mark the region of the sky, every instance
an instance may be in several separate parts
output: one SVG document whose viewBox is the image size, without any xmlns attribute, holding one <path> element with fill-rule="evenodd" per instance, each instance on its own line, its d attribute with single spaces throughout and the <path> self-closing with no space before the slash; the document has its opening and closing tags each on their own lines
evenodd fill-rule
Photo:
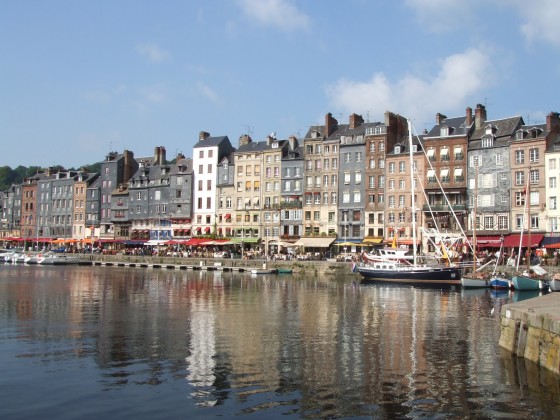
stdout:
<svg viewBox="0 0 560 420">
<path fill-rule="evenodd" d="M 109 0 L 87 1 L 61 0 L 0 0 L 0 166 L 61 166 L 71 168 L 102 161 L 109 151 L 132 150 L 137 157 L 152 156 L 156 146 L 165 146 L 168 160 L 183 152 L 189 158 L 201 130 L 216 136 L 228 136 L 235 148 L 241 135 L 249 134 L 256 142 L 273 133 L 281 140 L 293 135 L 302 138 L 311 125 L 324 125 L 325 115 L 330 112 L 341 123 L 347 123 L 351 113 L 361 114 L 366 122 L 382 121 L 387 110 L 409 118 L 418 133 L 433 126 L 437 112 L 450 117 L 464 116 L 467 108 L 485 104 L 489 120 L 521 115 L 527 125 L 543 123 L 548 113 L 560 111 L 560 4 L 558 0 L 168 0 Z"/>
</svg>

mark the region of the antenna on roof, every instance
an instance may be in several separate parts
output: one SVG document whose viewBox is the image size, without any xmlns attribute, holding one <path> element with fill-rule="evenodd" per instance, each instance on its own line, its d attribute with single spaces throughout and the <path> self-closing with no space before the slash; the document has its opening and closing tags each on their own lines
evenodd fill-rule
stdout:
<svg viewBox="0 0 560 420">
<path fill-rule="evenodd" d="M 254 129 L 254 127 L 252 127 L 249 125 L 244 125 L 245 130 L 247 135 L 251 137 L 252 137 Z"/>
<path fill-rule="evenodd" d="M 370 119 L 369 115 L 370 111 L 368 109 L 365 113 L 366 117 L 366 123 L 369 123 L 370 122 L 369 117 Z"/>
</svg>

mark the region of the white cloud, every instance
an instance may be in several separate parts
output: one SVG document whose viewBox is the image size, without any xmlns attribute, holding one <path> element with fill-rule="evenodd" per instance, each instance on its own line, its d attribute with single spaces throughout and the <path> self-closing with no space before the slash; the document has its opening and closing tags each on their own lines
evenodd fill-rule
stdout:
<svg viewBox="0 0 560 420">
<path fill-rule="evenodd" d="M 138 89 L 139 92 L 143 99 L 149 102 L 156 103 L 163 103 L 167 101 L 169 97 L 169 89 L 165 84 L 161 83 L 150 86 L 145 86 Z"/>
<path fill-rule="evenodd" d="M 211 88 L 207 85 L 200 81 L 196 83 L 196 89 L 199 94 L 204 97 L 215 103 L 221 103 L 222 101 L 218 94 Z"/>
<path fill-rule="evenodd" d="M 468 105 L 469 99 L 478 94 L 493 81 L 493 69 L 489 55 L 480 50 L 470 49 L 462 53 L 450 56 L 442 60 L 437 74 L 432 78 L 423 78 L 413 75 L 409 75 L 393 83 L 382 73 L 374 74 L 368 81 L 355 81 L 342 79 L 326 88 L 326 94 L 331 104 L 336 108 L 349 114 L 354 112 L 359 113 L 367 112 L 377 120 L 381 119 L 386 110 L 392 111 L 417 121 L 432 121 L 436 112 L 449 113 L 463 111 Z"/>
<path fill-rule="evenodd" d="M 521 26 L 521 31 L 526 38 L 530 41 L 544 41 L 560 47 L 560 3 L 556 0 L 534 0 L 530 2 L 524 1 L 518 1 L 517 5 L 519 13 L 523 22 Z"/>
<path fill-rule="evenodd" d="M 459 26 L 468 24 L 471 20 L 475 11 L 480 10 L 477 6 L 486 5 L 489 0 L 473 0 L 469 1 L 461 0 L 405 0 L 405 4 L 414 11 L 425 30 L 433 32 L 443 32 L 455 29 Z"/>
<path fill-rule="evenodd" d="M 255 20 L 260 24 L 273 26 L 285 30 L 289 30 L 308 27 L 309 21 L 309 17 L 295 7 L 293 4 L 286 0 L 237 0 L 245 14 L 250 18 Z"/>
<path fill-rule="evenodd" d="M 153 43 L 143 43 L 145 44 L 140 44 L 135 47 L 136 51 L 143 56 L 147 57 L 150 61 L 157 62 L 161 62 L 166 60 L 170 57 L 169 53 L 163 50 L 157 45 Z"/>
</svg>

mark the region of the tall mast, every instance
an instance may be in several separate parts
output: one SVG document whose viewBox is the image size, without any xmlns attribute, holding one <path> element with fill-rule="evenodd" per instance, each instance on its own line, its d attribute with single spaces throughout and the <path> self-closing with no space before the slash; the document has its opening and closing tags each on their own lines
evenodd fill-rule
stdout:
<svg viewBox="0 0 560 420">
<path fill-rule="evenodd" d="M 409 141 L 409 148 L 410 170 L 410 180 L 411 202 L 412 231 L 413 243 L 413 262 L 415 266 L 417 263 L 417 253 L 416 249 L 417 245 L 416 238 L 416 225 L 415 216 L 416 212 L 415 205 L 415 198 L 414 191 L 415 193 L 414 182 L 414 169 L 415 169 L 413 157 L 412 126 L 410 120 L 407 120 Z"/>
</svg>

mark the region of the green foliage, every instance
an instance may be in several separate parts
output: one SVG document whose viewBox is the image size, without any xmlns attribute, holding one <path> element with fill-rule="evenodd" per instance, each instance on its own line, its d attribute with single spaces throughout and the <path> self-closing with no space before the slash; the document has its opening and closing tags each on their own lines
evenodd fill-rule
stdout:
<svg viewBox="0 0 560 420">
<path fill-rule="evenodd" d="M 0 191 L 7 190 L 12 184 L 20 184 L 27 178 L 36 174 L 45 169 L 38 166 L 25 167 L 20 165 L 14 169 L 8 166 L 4 166 L 0 167 Z M 99 173 L 101 168 L 101 162 L 89 165 L 85 165 L 81 167 L 90 173 Z M 65 170 L 65 168 L 59 165 L 53 167 L 54 170 Z"/>
</svg>

